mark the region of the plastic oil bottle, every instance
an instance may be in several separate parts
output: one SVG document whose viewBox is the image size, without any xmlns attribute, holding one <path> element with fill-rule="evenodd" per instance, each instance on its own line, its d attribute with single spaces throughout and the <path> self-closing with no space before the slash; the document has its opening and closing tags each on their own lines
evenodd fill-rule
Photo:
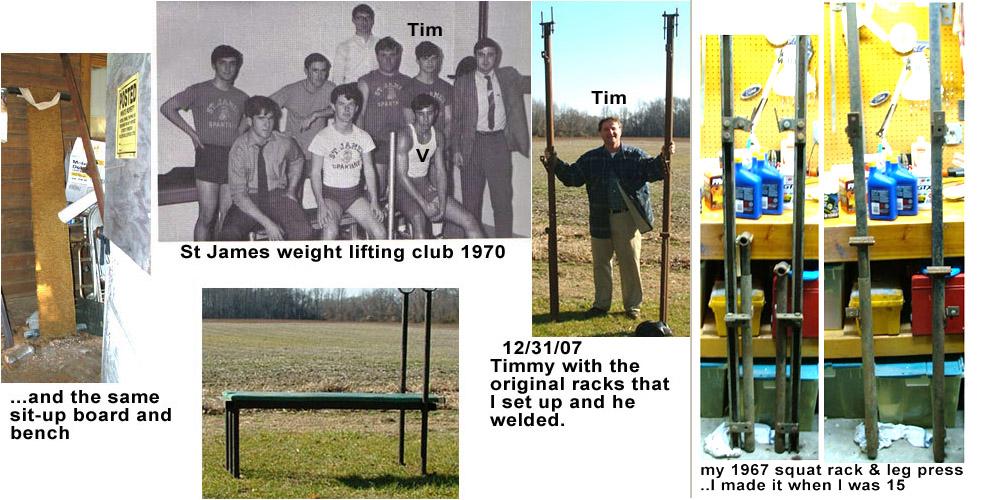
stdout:
<svg viewBox="0 0 1000 500">
<path fill-rule="evenodd" d="M 911 155 L 913 172 L 918 182 L 917 186 L 918 210 L 929 210 L 931 207 L 931 164 L 930 145 L 923 136 L 918 136 L 917 140 L 911 145 Z"/>
<path fill-rule="evenodd" d="M 868 188 L 869 218 L 873 220 L 895 220 L 898 214 L 897 209 L 897 184 L 895 179 L 886 173 L 884 169 L 880 169 L 874 165 L 869 169 L 868 180 Z"/>
<path fill-rule="evenodd" d="M 759 219 L 761 215 L 761 180 L 760 176 L 754 173 L 751 168 L 750 162 L 744 163 L 743 158 L 737 158 L 737 162 L 734 169 L 736 173 L 735 184 L 736 188 L 735 197 L 736 211 L 735 216 L 740 218 L 755 219 Z"/>
<path fill-rule="evenodd" d="M 783 213 L 784 199 L 784 180 L 781 173 L 765 159 L 763 155 L 758 153 L 753 160 L 753 172 L 761 178 L 761 213 L 765 215 L 780 215 Z"/>
<path fill-rule="evenodd" d="M 794 134 L 789 132 L 780 144 L 780 164 L 779 169 L 784 180 L 783 186 L 784 206 L 785 209 L 791 210 L 793 206 L 794 190 L 795 153 L 794 140 Z"/>
<path fill-rule="evenodd" d="M 896 181 L 897 213 L 900 216 L 914 216 L 918 214 L 918 180 L 916 176 L 907 169 L 898 163 L 890 162 L 886 162 L 886 173 Z"/>
</svg>

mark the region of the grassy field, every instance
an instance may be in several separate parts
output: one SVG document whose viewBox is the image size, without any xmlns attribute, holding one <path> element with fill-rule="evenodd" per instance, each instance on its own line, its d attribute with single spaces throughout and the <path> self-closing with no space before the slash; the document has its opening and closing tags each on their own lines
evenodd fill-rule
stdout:
<svg viewBox="0 0 1000 500">
<path fill-rule="evenodd" d="M 431 391 L 447 398 L 443 408 L 429 415 L 428 477 L 419 474 L 419 412 L 407 412 L 406 466 L 397 464 L 398 411 L 303 411 L 281 410 L 243 411 L 241 417 L 241 480 L 234 480 L 225 470 L 223 405 L 221 395 L 224 390 L 398 392 L 401 332 L 399 324 L 205 320 L 203 332 L 203 496 L 207 498 L 453 498 L 458 497 L 458 325 L 435 325 L 432 340 Z M 423 385 L 423 324 L 411 325 L 409 342 L 408 389 L 417 392 Z"/>
<path fill-rule="evenodd" d="M 556 191 L 558 230 L 560 311 L 561 320 L 558 324 L 549 321 L 547 226 L 548 222 L 546 173 L 539 160 L 535 158 L 533 164 L 532 252 L 533 262 L 533 336 L 614 336 L 631 334 L 638 322 L 629 319 L 624 315 L 621 301 L 617 267 L 614 272 L 615 291 L 611 315 L 586 320 L 581 314 L 592 306 L 594 290 L 588 219 L 588 204 L 585 188 L 569 188 L 558 182 Z M 690 142 L 685 139 L 676 139 L 671 182 L 672 211 L 671 216 L 670 270 L 668 323 L 676 335 L 689 335 L 690 299 Z M 662 225 L 662 182 L 651 183 L 651 196 L 656 220 L 654 230 L 643 235 L 643 248 L 641 263 L 644 297 L 642 319 L 656 319 L 658 315 L 660 260 L 659 232 Z M 563 160 L 572 162 L 586 151 L 602 144 L 599 138 L 557 138 L 556 149 Z M 622 142 L 641 148 L 651 154 L 658 154 L 663 138 L 625 138 Z M 535 138 L 532 151 L 541 152 L 545 147 L 544 139 Z"/>
</svg>

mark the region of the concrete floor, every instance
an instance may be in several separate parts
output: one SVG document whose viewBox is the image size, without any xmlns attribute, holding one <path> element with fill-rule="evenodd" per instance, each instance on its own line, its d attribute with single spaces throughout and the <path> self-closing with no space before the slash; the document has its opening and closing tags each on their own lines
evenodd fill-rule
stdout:
<svg viewBox="0 0 1000 500">
<path fill-rule="evenodd" d="M 827 462 L 885 462 L 918 463 L 933 462 L 933 453 L 931 448 L 920 448 L 912 446 L 904 439 L 900 439 L 887 448 L 879 449 L 876 460 L 869 460 L 861 449 L 854 441 L 855 428 L 861 423 L 862 419 L 826 419 L 824 430 L 824 457 Z M 952 463 L 964 463 L 964 411 L 958 411 L 956 418 L 956 427 L 946 429 L 945 462 Z"/>
<path fill-rule="evenodd" d="M 799 436 L 799 453 L 785 453 L 779 454 L 774 451 L 773 444 L 757 444 L 753 453 L 745 453 L 736 459 L 722 459 L 726 460 L 814 460 L 818 459 L 818 432 L 812 431 L 810 432 L 801 432 Z M 698 445 L 702 448 L 701 455 L 703 460 L 719 460 L 704 452 L 703 440 L 723 422 L 726 418 L 701 418 L 701 440 Z"/>
</svg>

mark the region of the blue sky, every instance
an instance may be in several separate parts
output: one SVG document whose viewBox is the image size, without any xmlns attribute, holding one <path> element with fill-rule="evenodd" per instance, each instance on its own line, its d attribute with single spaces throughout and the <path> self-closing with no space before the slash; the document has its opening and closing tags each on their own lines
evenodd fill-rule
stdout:
<svg viewBox="0 0 1000 500">
<path fill-rule="evenodd" d="M 680 15 L 674 55 L 674 97 L 690 97 L 690 27 L 690 3 L 668 2 L 532 2 L 532 99 L 545 100 L 544 64 L 541 55 L 543 44 L 540 14 L 543 10 L 548 22 L 551 6 L 554 10 L 555 28 L 552 37 L 552 61 L 554 96 L 556 105 L 567 106 L 598 115 L 604 105 L 594 103 L 593 89 L 626 95 L 630 107 L 645 101 L 655 100 L 664 96 L 665 59 L 662 12 L 673 13 L 676 8 Z"/>
</svg>

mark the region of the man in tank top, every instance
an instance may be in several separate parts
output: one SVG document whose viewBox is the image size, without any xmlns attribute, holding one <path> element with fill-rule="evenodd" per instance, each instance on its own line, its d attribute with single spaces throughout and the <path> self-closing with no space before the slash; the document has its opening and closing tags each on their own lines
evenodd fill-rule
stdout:
<svg viewBox="0 0 1000 500">
<path fill-rule="evenodd" d="M 334 89 L 330 98 L 335 110 L 334 122 L 319 132 L 314 138 L 308 149 L 312 156 L 311 185 L 318 204 L 318 220 L 323 229 L 323 239 L 337 239 L 340 221 L 344 213 L 350 213 L 374 239 L 385 239 L 387 233 L 381 223 L 385 217 L 379 206 L 376 189 L 377 183 L 372 155 L 375 145 L 368 133 L 353 124 L 353 120 L 361 106 L 362 96 L 356 84 L 342 84 Z"/>
<path fill-rule="evenodd" d="M 411 101 L 410 110 L 414 117 L 414 123 L 403 126 L 396 136 L 395 198 L 397 207 L 411 224 L 414 239 L 427 239 L 430 235 L 428 228 L 429 222 L 447 221 L 462 228 L 466 238 L 481 238 L 485 236 L 479 222 L 453 198 L 449 197 L 446 190 L 447 184 L 444 162 L 446 146 L 444 137 L 435 128 L 440 105 L 437 99 L 427 94 L 419 94 Z"/>
</svg>

